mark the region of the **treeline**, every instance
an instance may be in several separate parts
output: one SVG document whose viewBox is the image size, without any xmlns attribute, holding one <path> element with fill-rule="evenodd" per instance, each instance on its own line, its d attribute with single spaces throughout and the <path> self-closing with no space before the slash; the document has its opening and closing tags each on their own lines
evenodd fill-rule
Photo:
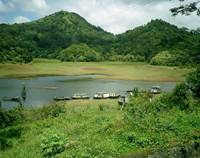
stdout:
<svg viewBox="0 0 200 158">
<path fill-rule="evenodd" d="M 185 28 L 181 29 L 175 26 L 161 20 L 153 20 L 146 25 L 139 27 L 116 36 L 103 30 L 99 27 L 94 26 L 90 24 L 83 18 L 76 14 L 62 11 L 33 22 L 22 24 L 7 25 L 2 23 L 0 26 L 0 62 L 12 61 L 13 62 L 22 62 L 26 63 L 31 61 L 34 58 L 56 58 L 62 61 L 102 61 L 106 60 L 115 61 L 128 61 L 132 62 L 137 61 L 147 61 L 153 64 L 170 65 L 199 64 L 200 60 L 200 29 L 190 31 Z M 163 62 L 163 56 L 167 60 L 166 56 L 170 57 L 169 63 Z M 172 62 L 177 60 L 179 62 Z M 82 48 L 85 52 L 81 51 Z"/>
</svg>

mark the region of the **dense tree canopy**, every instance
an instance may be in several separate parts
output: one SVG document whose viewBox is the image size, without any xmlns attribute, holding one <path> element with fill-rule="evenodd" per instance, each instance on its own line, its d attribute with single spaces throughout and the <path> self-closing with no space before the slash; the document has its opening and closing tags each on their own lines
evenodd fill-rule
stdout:
<svg viewBox="0 0 200 158">
<path fill-rule="evenodd" d="M 200 34 L 197 32 L 193 32 L 189 31 L 184 28 L 181 28 L 181 29 L 174 25 L 172 25 L 164 21 L 160 20 L 153 20 L 145 26 L 141 26 L 132 30 L 130 30 L 124 33 L 117 36 L 117 42 L 112 46 L 116 49 L 114 50 L 121 55 L 131 54 L 131 55 L 144 57 L 146 60 L 150 61 L 154 56 L 160 52 L 165 51 L 175 52 L 179 52 L 181 51 L 183 56 L 185 57 L 189 57 L 191 60 L 191 62 L 198 63 L 200 62 L 199 58 L 200 54 Z"/>
<path fill-rule="evenodd" d="M 109 52 L 109 46 L 116 37 L 110 33 L 106 32 L 99 27 L 94 26 L 90 24 L 84 19 L 80 16 L 74 13 L 72 13 L 61 11 L 41 19 L 29 23 L 9 25 L 3 24 L 0 25 L 0 51 L 4 56 L 2 60 L 4 60 L 5 56 L 17 47 L 22 48 L 28 53 L 34 57 L 54 58 L 57 57 L 60 50 L 64 49 L 68 47 L 72 44 L 86 43 L 89 46 L 97 51 L 104 53 Z"/>
<path fill-rule="evenodd" d="M 26 63 L 31 61 L 34 57 L 51 58 L 58 58 L 64 61 L 69 61 L 69 51 L 74 50 L 79 53 L 76 56 L 73 52 L 75 59 L 71 60 L 80 61 L 98 61 L 104 59 L 104 60 L 119 61 L 149 61 L 159 53 L 164 51 L 175 52 L 183 52 L 174 56 L 191 59 L 185 63 L 184 61 L 180 64 L 195 63 L 200 63 L 200 33 L 199 29 L 190 31 L 186 28 L 179 28 L 164 21 L 160 20 L 153 20 L 146 25 L 138 27 L 134 29 L 118 35 L 114 35 L 105 31 L 99 27 L 94 26 L 90 24 L 83 18 L 77 14 L 61 11 L 35 21 L 27 23 L 10 25 L 4 24 L 0 24 L 0 62 L 10 61 L 15 62 L 22 62 Z M 84 49 L 86 52 L 78 59 L 80 52 L 76 50 Z M 91 59 L 88 52 L 92 52 L 96 59 Z M 60 52 L 65 52 L 67 49 L 67 52 L 63 57 Z"/>
<path fill-rule="evenodd" d="M 97 61 L 101 61 L 103 60 L 98 52 L 97 53 L 94 49 L 90 48 L 87 44 L 74 44 L 69 47 L 65 49 L 60 52 L 58 58 L 62 61 L 73 61 L 86 62 Z"/>
</svg>

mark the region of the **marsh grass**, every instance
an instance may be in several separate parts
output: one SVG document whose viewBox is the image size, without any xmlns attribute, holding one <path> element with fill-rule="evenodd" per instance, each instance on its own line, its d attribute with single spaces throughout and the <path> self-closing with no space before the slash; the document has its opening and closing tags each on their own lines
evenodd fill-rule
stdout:
<svg viewBox="0 0 200 158">
<path fill-rule="evenodd" d="M 77 62 L 61 62 L 57 60 L 35 59 L 32 63 L 28 64 L 0 64 L 0 77 L 3 78 L 7 77 L 26 78 L 41 76 L 69 75 L 73 75 L 96 74 L 100 74 L 105 76 L 99 76 L 99 78 L 111 79 L 130 80 L 158 81 L 180 81 L 184 80 L 185 76 L 190 70 L 190 69 L 174 67 L 160 66 L 153 66 L 146 63 L 140 63 L 118 62 L 91 62 L 87 63 Z"/>
</svg>

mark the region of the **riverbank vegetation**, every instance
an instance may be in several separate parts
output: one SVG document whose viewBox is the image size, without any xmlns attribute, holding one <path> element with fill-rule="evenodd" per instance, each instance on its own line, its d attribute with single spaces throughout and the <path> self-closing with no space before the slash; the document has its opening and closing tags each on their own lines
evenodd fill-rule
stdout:
<svg viewBox="0 0 200 158">
<path fill-rule="evenodd" d="M 1 147 L 0 158 L 25 157 L 33 158 L 37 157 L 50 158 L 54 157 L 83 158 L 91 158 L 95 157 L 99 158 L 108 157 L 144 157 L 148 155 L 154 155 L 155 152 L 161 152 L 173 148 L 180 147 L 180 151 L 173 150 L 172 152 L 167 152 L 165 156 L 170 157 L 186 156 L 188 154 L 195 157 L 199 157 L 200 135 L 200 111 L 199 92 L 195 90 L 199 88 L 200 69 L 192 73 L 185 83 L 178 84 L 173 92 L 164 94 L 154 98 L 151 102 L 147 94 L 135 95 L 122 112 L 116 100 L 88 101 L 76 101 L 55 103 L 36 109 L 29 109 L 17 108 L 9 111 L 1 109 L 0 113 L 1 119 L 0 125 L 1 127 L 0 134 Z M 190 149 L 186 148 L 189 144 Z"/>
<path fill-rule="evenodd" d="M 0 64 L 0 78 L 12 77 L 16 77 L 16 78 L 20 77 L 25 78 L 41 76 L 64 75 L 78 75 L 97 74 L 101 75 L 100 78 L 109 79 L 133 80 L 154 81 L 184 81 L 185 75 L 189 73 L 192 69 L 176 67 L 158 66 L 149 65 L 146 63 L 116 62 L 92 62 L 88 63 L 82 62 L 61 62 L 57 60 L 36 59 L 29 64 L 10 64 L 8 63 L 4 64 Z"/>
</svg>

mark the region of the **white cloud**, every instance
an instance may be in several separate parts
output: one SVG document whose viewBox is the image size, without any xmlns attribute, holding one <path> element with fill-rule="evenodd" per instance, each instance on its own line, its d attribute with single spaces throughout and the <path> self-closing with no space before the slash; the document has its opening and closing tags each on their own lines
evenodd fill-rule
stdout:
<svg viewBox="0 0 200 158">
<path fill-rule="evenodd" d="M 49 6 L 47 5 L 46 0 L 5 0 L 7 1 L 0 0 L 0 11 L 4 11 L 5 12 L 11 10 L 15 10 L 15 11 L 17 10 L 30 12 L 34 12 L 42 15 L 46 13 L 47 13 L 48 9 L 49 11 Z"/>
<path fill-rule="evenodd" d="M 180 5 L 179 1 L 159 0 L 90 0 L 88 3 L 88 0 L 77 0 L 75 1 L 71 0 L 65 1 L 67 0 L 58 0 L 60 1 L 49 0 L 48 3 L 51 8 L 50 13 L 60 10 L 72 11 L 77 13 L 84 17 L 91 23 L 95 25 L 100 26 L 106 30 L 110 32 L 116 33 L 121 33 L 129 29 L 133 29 L 135 27 L 146 24 L 148 22 L 152 19 L 162 19 L 171 23 L 181 26 L 186 26 L 190 28 L 195 28 L 200 25 L 200 21 L 197 16 L 193 16 L 187 17 L 183 16 L 173 17 L 171 15 L 170 8 Z"/>
<path fill-rule="evenodd" d="M 43 16 L 48 15 L 56 11 L 63 10 L 76 12 L 85 18 L 91 23 L 95 25 L 99 26 L 108 31 L 117 34 L 141 25 L 144 25 L 152 19 L 162 19 L 171 23 L 175 24 L 179 26 L 183 26 L 188 27 L 192 29 L 196 28 L 200 26 L 200 17 L 193 15 L 188 17 L 182 16 L 172 17 L 169 9 L 180 4 L 178 0 L 172 0 L 174 1 L 166 0 L 0 0 L 0 12 L 4 10 L 14 10 L 13 14 L 19 11 L 25 11 L 24 16 L 29 17 L 31 14 L 39 18 Z M 189 2 L 194 0 L 188 0 Z M 5 17 L 2 18 L 6 19 Z"/>
<path fill-rule="evenodd" d="M 19 17 L 15 17 L 12 22 L 13 23 L 22 23 L 29 22 L 31 20 L 26 17 L 22 16 L 17 16 Z"/>
</svg>

